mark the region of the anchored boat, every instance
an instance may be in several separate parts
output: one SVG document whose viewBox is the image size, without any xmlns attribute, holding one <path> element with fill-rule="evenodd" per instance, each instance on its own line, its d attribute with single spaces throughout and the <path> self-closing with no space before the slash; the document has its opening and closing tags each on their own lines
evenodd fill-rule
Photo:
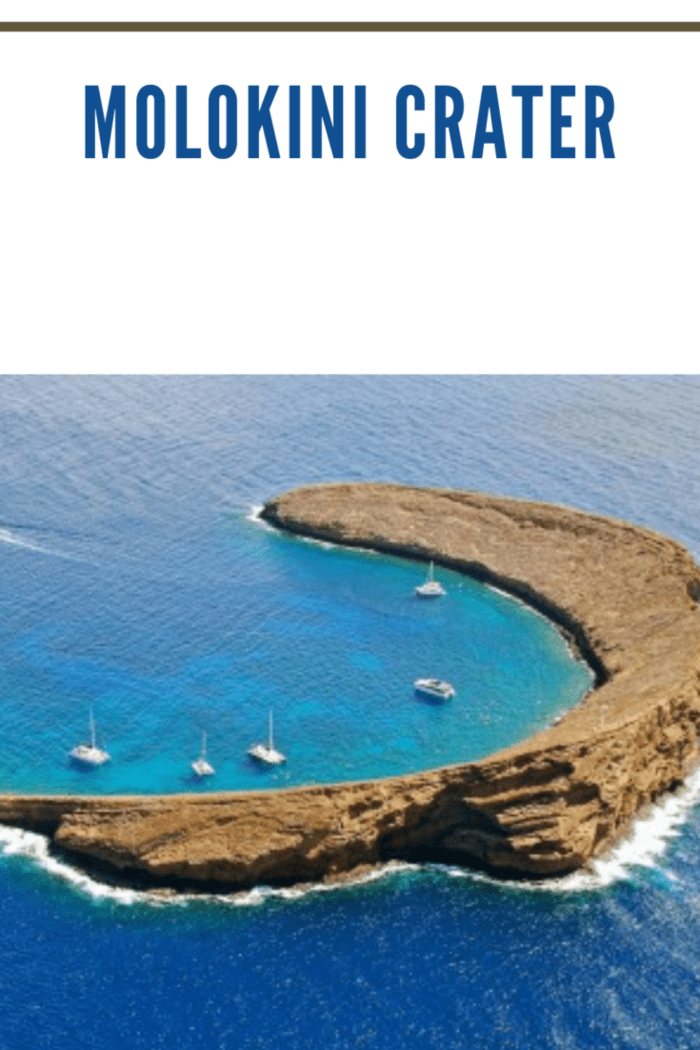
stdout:
<svg viewBox="0 0 700 1050">
<path fill-rule="evenodd" d="M 79 762 L 91 766 L 99 766 L 110 760 L 110 755 L 104 750 L 99 748 L 96 743 L 96 739 L 95 724 L 92 709 L 90 709 L 89 725 L 90 735 L 90 744 L 79 744 L 69 752 L 70 757 Z"/>
<path fill-rule="evenodd" d="M 434 566 L 431 560 L 429 567 L 429 571 L 426 581 L 422 584 L 415 587 L 415 592 L 419 597 L 428 598 L 443 596 L 446 592 L 439 582 L 434 579 Z"/>
<path fill-rule="evenodd" d="M 417 692 L 435 699 L 444 700 L 448 700 L 455 696 L 456 691 L 452 685 L 446 681 L 433 678 L 419 678 L 414 683 L 414 687 Z"/>
<path fill-rule="evenodd" d="M 286 762 L 286 758 L 282 753 L 275 749 L 273 741 L 273 717 L 271 710 L 269 714 L 268 735 L 268 744 L 260 743 L 252 746 L 248 751 L 248 755 L 257 760 L 270 765 L 278 765 Z"/>
<path fill-rule="evenodd" d="M 216 771 L 207 760 L 206 755 L 206 732 L 203 731 L 201 748 L 199 757 L 191 763 L 191 767 L 198 777 L 213 775 Z"/>
</svg>

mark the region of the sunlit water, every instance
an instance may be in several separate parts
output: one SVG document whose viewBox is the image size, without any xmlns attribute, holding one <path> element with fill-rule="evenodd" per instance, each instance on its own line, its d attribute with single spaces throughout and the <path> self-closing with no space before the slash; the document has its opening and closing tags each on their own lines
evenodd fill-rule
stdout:
<svg viewBox="0 0 700 1050">
<path fill-rule="evenodd" d="M 257 526 L 240 514 L 207 523 L 187 577 L 180 544 L 174 556 L 168 547 L 138 561 L 132 546 L 127 563 L 109 551 L 108 562 L 77 567 L 66 558 L 52 559 L 27 550 L 0 550 L 7 568 L 0 592 L 10 595 L 13 614 L 6 625 L 0 765 L 7 788 L 64 792 L 164 792 L 176 790 L 238 789 L 377 777 L 478 758 L 527 734 L 576 701 L 590 685 L 590 674 L 569 652 L 554 627 L 517 602 L 453 573 L 439 573 L 448 593 L 442 600 L 418 600 L 413 589 L 424 578 L 424 566 L 291 539 Z M 100 739 L 112 761 L 96 771 L 68 759 L 71 746 L 85 737 L 90 707 L 98 720 Z M 275 713 L 276 739 L 289 761 L 275 770 L 255 763 L 246 753 L 255 736 L 266 738 L 269 710 Z M 456 686 L 457 698 L 447 704 L 423 699 L 414 692 L 414 678 L 442 676 Z M 217 776 L 198 784 L 189 766 L 200 744 L 200 728 L 208 732 L 208 754 Z M 27 587 L 25 573 L 30 571 L 35 585 Z M 142 570 L 150 580 L 145 594 Z"/>
<path fill-rule="evenodd" d="M 412 597 L 425 566 L 286 538 L 252 521 L 251 508 L 295 484 L 345 478 L 456 486 L 566 503 L 648 524 L 700 551 L 696 512 L 700 439 L 695 378 L 493 377 L 64 379 L 7 377 L 0 381 L 0 696 L 0 767 L 7 788 L 37 791 L 206 790 L 188 778 L 204 727 L 218 787 L 257 787 L 384 774 L 477 757 L 539 727 L 582 694 L 588 678 L 549 625 L 516 602 L 441 570 L 447 598 L 423 603 Z M 695 776 L 682 792 L 642 816 L 629 839 L 589 871 L 539 887 L 510 886 L 456 869 L 391 866 L 357 887 L 254 892 L 196 902 L 104 886 L 49 853 L 45 838 L 9 829 L 0 834 L 0 958 L 3 975 L 0 1047 L 266 1047 L 279 1042 L 289 1047 L 696 1047 L 699 1043 L 700 846 L 696 818 L 700 782 Z M 71 765 L 65 752 L 84 735 L 90 705 L 113 762 L 87 775 Z M 275 712 L 277 742 L 289 758 L 285 770 L 262 774 L 244 755 L 249 743 L 264 737 L 269 707 Z M 439 674 L 457 686 L 456 700 L 443 706 L 419 702 L 411 687 L 417 674 Z"/>
</svg>

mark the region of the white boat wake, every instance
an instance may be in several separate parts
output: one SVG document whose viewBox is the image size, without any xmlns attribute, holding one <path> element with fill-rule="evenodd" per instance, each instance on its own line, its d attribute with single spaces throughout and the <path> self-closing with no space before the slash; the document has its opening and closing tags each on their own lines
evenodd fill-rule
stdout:
<svg viewBox="0 0 700 1050">
<path fill-rule="evenodd" d="M 19 537 L 6 528 L 0 528 L 0 542 L 30 550 L 41 554 L 73 561 L 84 561 L 85 559 L 33 543 Z"/>
</svg>

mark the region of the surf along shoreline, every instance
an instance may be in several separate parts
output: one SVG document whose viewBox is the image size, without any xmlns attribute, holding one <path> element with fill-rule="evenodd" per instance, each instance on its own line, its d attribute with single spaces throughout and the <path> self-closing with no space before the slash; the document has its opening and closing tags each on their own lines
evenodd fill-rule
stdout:
<svg viewBox="0 0 700 1050">
<path fill-rule="evenodd" d="M 259 516 L 270 524 L 305 537 L 438 563 L 498 588 L 527 603 L 558 626 L 594 671 L 594 688 L 554 726 L 482 760 L 380 780 L 296 787 L 273 791 L 154 796 L 0 796 L 0 822 L 50 835 L 52 847 L 91 873 L 120 885 L 220 892 L 348 879 L 367 868 L 393 861 L 449 863 L 482 869 L 502 878 L 542 879 L 570 874 L 619 841 L 640 809 L 679 786 L 697 762 L 700 715 L 700 571 L 680 543 L 627 523 L 558 506 L 444 489 L 421 489 L 392 484 L 340 483 L 300 488 L 267 502 Z"/>
</svg>

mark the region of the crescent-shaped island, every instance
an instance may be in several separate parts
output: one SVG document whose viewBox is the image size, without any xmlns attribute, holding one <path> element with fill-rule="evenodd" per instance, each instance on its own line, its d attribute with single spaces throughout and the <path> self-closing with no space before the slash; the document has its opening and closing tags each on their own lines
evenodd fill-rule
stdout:
<svg viewBox="0 0 700 1050">
<path fill-rule="evenodd" d="M 419 489 L 396 484 L 340 483 L 303 487 L 269 501 L 260 515 L 268 523 L 303 536 L 425 560 L 465 573 L 521 599 L 554 622 L 594 673 L 594 688 L 555 725 L 522 742 L 477 761 L 380 780 L 299 787 L 275 791 L 194 795 L 96 797 L 0 795 L 0 822 L 50 834 L 56 846 L 83 864 L 125 884 L 211 891 L 340 879 L 366 867 L 394 860 L 446 862 L 484 869 L 503 878 L 545 878 L 571 873 L 623 837 L 636 813 L 661 795 L 677 788 L 697 761 L 700 712 L 700 570 L 680 544 L 644 528 L 559 506 L 443 489 Z"/>
</svg>

